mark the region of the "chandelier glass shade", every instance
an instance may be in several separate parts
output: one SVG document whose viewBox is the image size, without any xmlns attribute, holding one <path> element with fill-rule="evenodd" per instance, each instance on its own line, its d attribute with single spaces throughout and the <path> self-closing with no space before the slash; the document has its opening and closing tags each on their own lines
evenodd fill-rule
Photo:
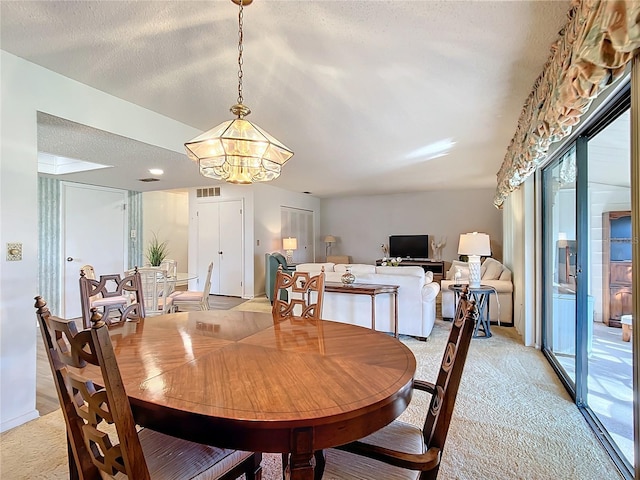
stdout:
<svg viewBox="0 0 640 480">
<path fill-rule="evenodd" d="M 238 74 L 238 103 L 232 106 L 230 110 L 237 118 L 224 122 L 184 144 L 189 158 L 198 163 L 200 172 L 203 176 L 236 184 L 247 184 L 270 181 L 280 176 L 282 166 L 293 156 L 293 152 L 286 146 L 256 125 L 244 118 L 252 112 L 243 102 L 242 92 L 243 12 L 243 4 L 248 5 L 252 0 L 231 0 L 240 5 L 239 17 Z"/>
<path fill-rule="evenodd" d="M 200 172 L 203 176 L 238 184 L 248 184 L 273 180 L 280 175 L 282 166 L 294 154 L 291 150 L 259 127 L 238 115 L 238 118 L 224 122 L 190 141 L 185 144 L 188 157 L 199 164 Z M 233 105 L 231 112 L 240 105 Z"/>
</svg>

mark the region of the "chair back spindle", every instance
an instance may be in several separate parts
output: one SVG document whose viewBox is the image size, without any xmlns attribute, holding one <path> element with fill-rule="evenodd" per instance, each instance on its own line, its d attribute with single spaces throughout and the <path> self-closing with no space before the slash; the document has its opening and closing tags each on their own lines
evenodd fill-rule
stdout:
<svg viewBox="0 0 640 480">
<path fill-rule="evenodd" d="M 275 320 L 280 320 L 295 316 L 315 320 L 321 318 L 325 281 L 324 266 L 318 275 L 313 276 L 307 272 L 294 272 L 293 275 L 289 275 L 282 270 L 282 266 L 279 266 L 276 276 L 274 291 L 275 293 L 272 308 L 272 313 Z M 288 292 L 287 299 L 281 299 L 280 290 L 285 290 Z"/>
<path fill-rule="evenodd" d="M 467 355 L 473 334 L 477 313 L 475 301 L 468 301 L 468 286 L 461 293 L 460 299 L 452 325 L 435 385 L 435 392 L 432 396 L 423 429 L 425 444 L 432 448 L 443 449 L 447 436 L 458 391 Z"/>
<path fill-rule="evenodd" d="M 83 323 L 84 328 L 91 328 L 91 309 L 95 307 L 103 309 L 102 313 L 103 321 L 108 325 L 128 320 L 137 321 L 145 317 L 145 309 L 141 279 L 136 267 L 133 273 L 121 278 L 119 274 L 101 275 L 99 280 L 89 277 L 84 270 L 81 270 L 79 282 Z M 117 309 L 121 315 L 115 317 L 110 314 Z"/>
</svg>

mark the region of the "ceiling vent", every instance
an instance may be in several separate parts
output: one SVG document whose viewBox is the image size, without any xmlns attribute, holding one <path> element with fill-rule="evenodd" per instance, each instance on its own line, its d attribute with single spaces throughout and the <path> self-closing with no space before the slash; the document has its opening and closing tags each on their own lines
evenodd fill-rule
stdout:
<svg viewBox="0 0 640 480">
<path fill-rule="evenodd" d="M 197 198 L 210 197 L 219 197 L 220 195 L 220 187 L 211 187 L 207 188 L 198 188 L 197 191 Z"/>
<path fill-rule="evenodd" d="M 144 182 L 155 182 L 160 180 L 156 178 L 141 178 L 143 179 L 139 179 L 139 181 Z"/>
</svg>

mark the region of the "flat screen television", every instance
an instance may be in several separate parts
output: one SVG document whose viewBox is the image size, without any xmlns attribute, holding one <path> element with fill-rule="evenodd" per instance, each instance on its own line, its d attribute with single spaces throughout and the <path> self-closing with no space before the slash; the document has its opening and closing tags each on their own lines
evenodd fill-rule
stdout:
<svg viewBox="0 0 640 480">
<path fill-rule="evenodd" d="M 429 256 L 429 242 L 428 235 L 393 235 L 389 237 L 389 255 L 392 257 L 398 257 L 416 259 L 427 259 Z"/>
</svg>

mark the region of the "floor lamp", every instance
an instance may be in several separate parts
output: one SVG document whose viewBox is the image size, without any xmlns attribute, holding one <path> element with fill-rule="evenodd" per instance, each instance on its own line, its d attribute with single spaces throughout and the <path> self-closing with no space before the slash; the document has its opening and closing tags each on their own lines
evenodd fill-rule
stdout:
<svg viewBox="0 0 640 480">
<path fill-rule="evenodd" d="M 328 258 L 331 252 L 331 247 L 333 242 L 334 244 L 336 241 L 335 237 L 331 235 L 327 235 L 324 239 L 325 245 L 326 243 L 325 257 Z"/>
<path fill-rule="evenodd" d="M 480 288 L 481 270 L 480 256 L 490 256 L 491 254 L 489 234 L 474 232 L 460 235 L 458 255 L 468 255 L 469 273 L 469 288 Z"/>
</svg>

